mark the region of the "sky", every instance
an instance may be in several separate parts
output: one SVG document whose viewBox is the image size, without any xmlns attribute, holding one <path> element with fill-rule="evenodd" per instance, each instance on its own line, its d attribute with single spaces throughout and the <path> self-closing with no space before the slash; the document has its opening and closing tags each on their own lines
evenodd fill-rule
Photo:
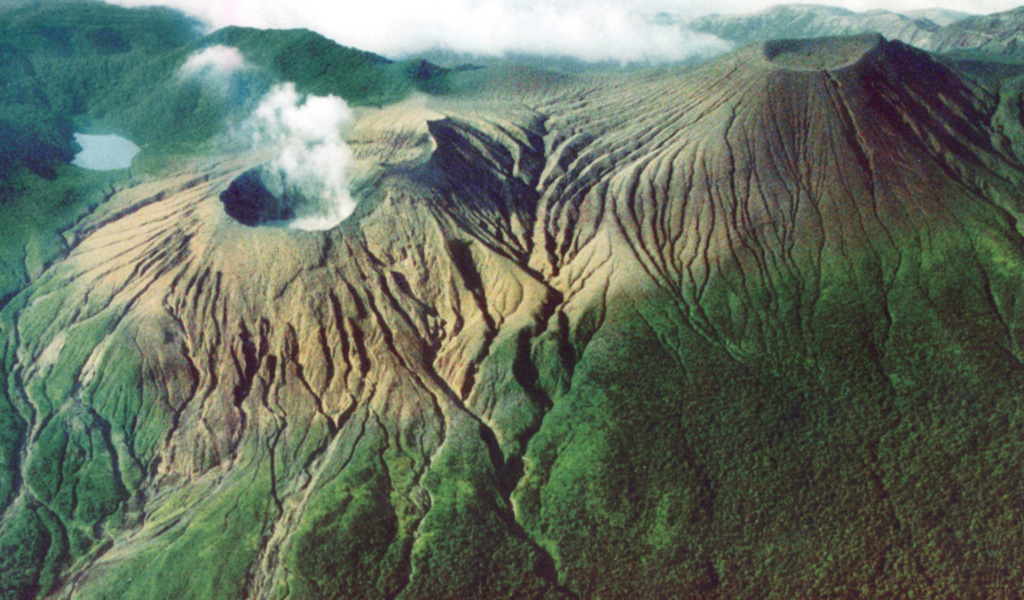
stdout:
<svg viewBox="0 0 1024 600">
<path fill-rule="evenodd" d="M 651 21 L 649 17 L 661 12 L 689 17 L 712 13 L 749 13 L 780 3 L 769 0 L 236 0 L 108 0 L 126 6 L 159 4 L 172 6 L 202 19 L 213 28 L 236 25 L 264 28 L 309 28 L 340 43 L 396 58 L 438 48 L 467 53 L 499 56 L 508 53 L 561 54 L 589 60 L 646 61 L 661 62 L 723 51 L 719 39 Z M 1014 8 L 1024 0 L 825 0 L 817 3 L 841 6 L 854 10 L 883 9 L 899 11 L 938 7 L 973 13 L 990 13 Z"/>
</svg>

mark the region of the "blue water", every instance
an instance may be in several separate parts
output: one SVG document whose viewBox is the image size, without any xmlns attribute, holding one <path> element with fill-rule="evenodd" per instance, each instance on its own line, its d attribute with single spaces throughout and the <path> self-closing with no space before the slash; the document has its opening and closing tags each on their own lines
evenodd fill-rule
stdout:
<svg viewBox="0 0 1024 600">
<path fill-rule="evenodd" d="M 92 135 L 75 133 L 75 140 L 82 147 L 82 151 L 77 154 L 72 163 L 77 166 L 92 170 L 109 170 L 124 169 L 130 167 L 133 158 L 141 149 L 129 140 L 117 135 Z"/>
</svg>

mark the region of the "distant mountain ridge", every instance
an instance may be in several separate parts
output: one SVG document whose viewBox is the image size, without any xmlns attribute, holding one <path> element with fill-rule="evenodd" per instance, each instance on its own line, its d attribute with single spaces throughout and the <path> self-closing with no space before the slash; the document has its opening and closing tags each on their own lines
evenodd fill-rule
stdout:
<svg viewBox="0 0 1024 600">
<path fill-rule="evenodd" d="M 973 14 L 959 11 L 937 8 L 931 9 L 922 9 L 906 11 L 901 11 L 900 14 L 916 19 L 926 19 L 940 26 L 947 26 L 974 16 Z"/>
<path fill-rule="evenodd" d="M 685 23 L 690 29 L 712 34 L 741 46 L 772 39 L 805 38 L 852 35 L 871 32 L 878 32 L 888 39 L 898 40 L 920 47 L 927 46 L 935 33 L 946 23 L 953 23 L 969 15 L 947 11 L 932 11 L 910 15 L 881 10 L 858 12 L 833 6 L 792 4 L 776 6 L 752 14 L 730 15 L 710 15 L 697 18 Z M 930 19 L 929 15 L 945 23 L 940 23 Z"/>
<path fill-rule="evenodd" d="M 972 55 L 982 55 L 1007 59 L 1024 59 L 1024 6 L 1013 10 L 989 15 L 970 17 L 938 31 L 932 36 L 931 43 L 926 49 L 944 53 L 960 53 Z"/>
<path fill-rule="evenodd" d="M 890 40 L 898 40 L 931 52 L 956 55 L 963 57 L 1003 60 L 1019 60 L 1024 57 L 1024 7 L 988 15 L 975 15 L 941 9 L 924 9 L 902 13 L 880 10 L 856 12 L 842 8 L 822 5 L 779 5 L 756 13 L 735 15 L 709 15 L 687 21 L 676 19 L 680 25 L 696 31 L 714 35 L 740 46 L 777 39 L 799 39 L 851 35 L 876 32 Z"/>
</svg>

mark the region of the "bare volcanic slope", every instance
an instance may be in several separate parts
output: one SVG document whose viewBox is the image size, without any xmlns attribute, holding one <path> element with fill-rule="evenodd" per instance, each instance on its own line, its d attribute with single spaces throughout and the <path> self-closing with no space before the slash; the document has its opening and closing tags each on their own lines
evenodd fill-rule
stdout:
<svg viewBox="0 0 1024 600">
<path fill-rule="evenodd" d="M 1014 597 L 1022 574 L 1021 325 L 1024 250 L 1018 225 L 1024 169 L 1005 136 L 998 99 L 906 45 L 865 38 L 751 47 L 694 70 L 670 70 L 599 79 L 546 80 L 542 91 L 526 75 L 482 100 L 437 100 L 365 113 L 350 139 L 362 163 L 361 205 L 355 216 L 329 232 L 244 226 L 226 215 L 219 195 L 267 155 L 240 157 L 121 192 L 66 235 L 72 250 L 4 309 L 2 434 L 11 437 L 0 487 L 0 596 L 6 598 L 489 598 Z"/>
</svg>

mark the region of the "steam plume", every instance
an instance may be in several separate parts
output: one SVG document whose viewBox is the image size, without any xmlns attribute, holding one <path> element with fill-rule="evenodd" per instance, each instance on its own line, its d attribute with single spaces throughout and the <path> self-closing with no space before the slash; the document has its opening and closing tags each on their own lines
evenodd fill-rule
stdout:
<svg viewBox="0 0 1024 600">
<path fill-rule="evenodd" d="M 214 45 L 192 54 L 181 67 L 181 74 L 187 76 L 202 76 L 209 75 L 221 77 L 226 77 L 246 66 L 246 62 L 242 53 L 236 48 L 223 45 Z"/>
<path fill-rule="evenodd" d="M 349 191 L 346 171 L 354 156 L 342 136 L 354 120 L 352 112 L 343 99 L 333 96 L 301 96 L 291 82 L 273 88 L 261 101 L 248 121 L 247 128 L 257 146 L 277 148 L 276 158 L 261 169 L 260 176 L 268 191 L 289 203 L 294 216 L 288 225 L 293 228 L 308 230 L 331 229 L 354 211 L 355 203 Z"/>
<path fill-rule="evenodd" d="M 215 45 L 193 53 L 183 64 L 178 71 L 179 78 L 199 80 L 206 89 L 214 92 L 225 98 L 238 93 L 237 86 L 239 80 L 236 75 L 250 68 L 241 51 L 233 47 L 222 45 Z"/>
</svg>

